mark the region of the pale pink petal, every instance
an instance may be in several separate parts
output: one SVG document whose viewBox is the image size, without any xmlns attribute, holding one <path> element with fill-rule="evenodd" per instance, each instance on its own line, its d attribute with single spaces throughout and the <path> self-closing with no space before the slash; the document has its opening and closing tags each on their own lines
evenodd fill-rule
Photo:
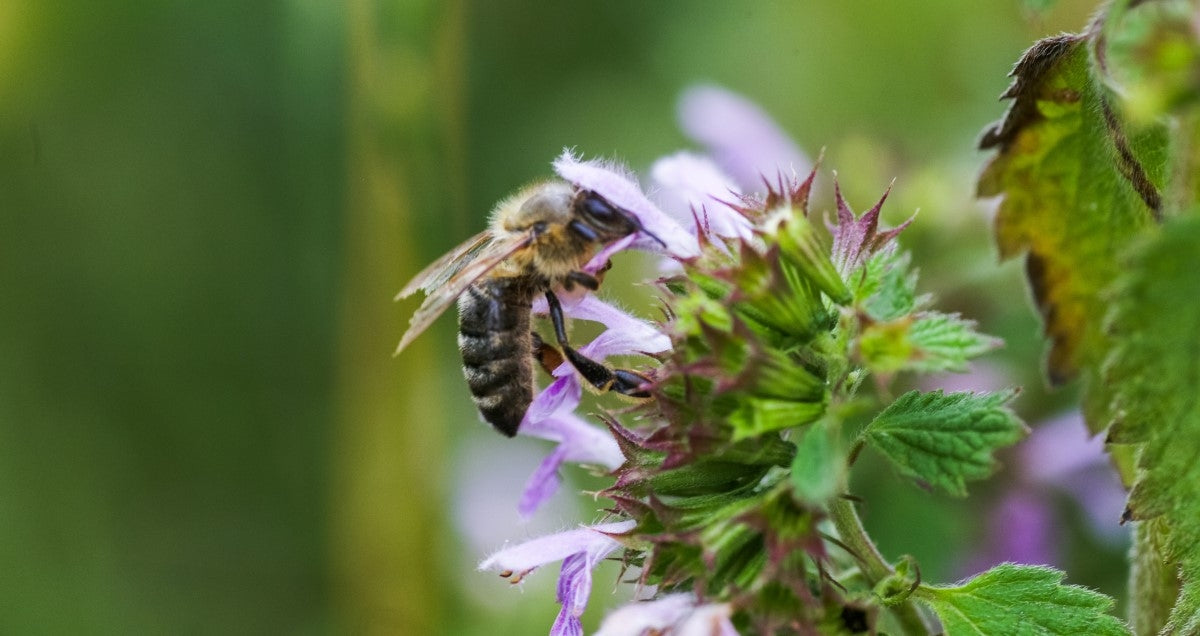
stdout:
<svg viewBox="0 0 1200 636">
<path fill-rule="evenodd" d="M 593 561 L 594 554 L 584 553 L 573 555 L 563 561 L 558 581 L 556 599 L 562 606 L 551 632 L 551 636 L 559 635 L 582 636 L 582 628 L 580 617 L 585 609 L 590 596 L 592 579 L 591 572 L 597 561 L 608 553 L 606 552 Z"/>
<path fill-rule="evenodd" d="M 558 378 L 539 393 L 528 408 L 518 431 L 524 434 L 532 434 L 533 428 L 539 422 L 558 412 L 568 412 L 573 411 L 579 403 L 581 398 L 581 386 L 574 376 L 565 375 Z"/>
<path fill-rule="evenodd" d="M 679 105 L 679 117 L 684 131 L 692 138 L 706 147 L 717 163 L 748 192 L 763 189 L 762 176 L 772 177 L 778 174 L 806 173 L 810 170 L 811 162 L 772 119 L 759 107 L 740 95 L 716 86 L 695 86 L 684 92 Z"/>
<path fill-rule="evenodd" d="M 678 625 L 673 633 L 674 636 L 739 636 L 731 621 L 732 609 L 728 604 L 711 604 L 701 606 L 691 613 L 683 622 Z"/>
<path fill-rule="evenodd" d="M 563 178 L 577 187 L 596 192 L 612 203 L 636 216 L 644 229 L 662 241 L 668 254 L 681 258 L 690 258 L 699 255 L 699 246 L 694 236 L 654 205 L 644 194 L 634 178 L 624 169 L 614 164 L 597 161 L 582 161 L 575 157 L 568 148 L 554 163 L 555 171 Z M 633 247 L 655 251 L 662 251 L 664 246 L 649 236 L 640 233 L 633 243 Z"/>
<path fill-rule="evenodd" d="M 629 247 L 636 239 L 636 235 L 629 235 L 606 246 L 597 253 L 582 269 L 586 273 L 594 274 L 605 267 L 613 255 Z"/>
<path fill-rule="evenodd" d="M 528 429 L 523 425 L 518 434 L 558 442 L 566 448 L 565 460 L 576 463 L 596 465 L 614 470 L 624 462 L 624 458 L 611 434 L 605 429 L 595 425 L 569 411 L 563 411 L 541 420 L 529 423 Z"/>
<path fill-rule="evenodd" d="M 651 323 L 637 318 L 593 296 L 582 298 L 569 312 L 572 317 L 604 324 L 608 329 L 592 342 L 580 350 L 594 359 L 602 359 L 610 355 L 618 355 L 638 353 L 658 353 L 671 349 L 670 338 Z"/>
<path fill-rule="evenodd" d="M 580 352 L 600 361 L 608 356 L 644 353 L 658 353 L 671 349 L 670 338 L 651 323 L 637 318 L 592 295 L 579 298 L 561 299 L 564 313 L 570 317 L 604 324 L 608 329 L 593 342 L 579 348 Z M 547 313 L 547 304 L 544 298 L 534 299 L 532 311 L 539 314 Z M 565 363 L 554 372 L 559 377 L 570 374 L 571 366 Z"/>
<path fill-rule="evenodd" d="M 752 226 L 749 220 L 722 201 L 738 201 L 739 188 L 710 159 L 687 152 L 681 152 L 656 160 L 651 169 L 651 176 L 658 186 L 657 198 L 663 210 L 670 214 L 685 227 L 694 226 L 697 218 L 706 227 L 707 231 L 721 237 L 750 239 L 753 235 Z"/>
<path fill-rule="evenodd" d="M 582 625 L 580 617 L 573 614 L 563 607 L 560 611 L 550 631 L 550 636 L 584 636 Z"/>
<path fill-rule="evenodd" d="M 518 513 L 524 518 L 530 517 L 543 503 L 551 498 L 558 490 L 561 485 L 561 479 L 558 474 L 559 469 L 566 458 L 567 452 L 566 446 L 560 445 L 551 454 L 546 457 L 529 479 L 518 503 Z"/>
<path fill-rule="evenodd" d="M 591 553 L 602 552 L 606 555 L 621 545 L 608 535 L 626 533 L 636 526 L 634 519 L 611 523 L 580 527 L 575 529 L 540 537 L 497 551 L 479 564 L 478 569 L 517 573 L 527 573 L 546 564 L 561 561 L 574 554 L 584 552 Z"/>
<path fill-rule="evenodd" d="M 649 631 L 662 633 L 679 622 L 692 612 L 696 600 L 689 594 L 672 594 L 657 600 L 634 602 L 616 609 L 605 618 L 594 636 L 620 636 L 644 634 Z"/>
<path fill-rule="evenodd" d="M 564 462 L 601 466 L 611 471 L 624 463 L 624 456 L 615 440 L 607 430 L 587 422 L 572 411 L 579 405 L 581 389 L 576 375 L 570 374 L 557 379 L 537 396 L 527 411 L 517 434 L 523 436 L 544 439 L 559 443 L 555 449 L 529 478 L 518 503 L 518 514 L 527 519 L 559 490 L 561 480 L 558 470 Z"/>
</svg>

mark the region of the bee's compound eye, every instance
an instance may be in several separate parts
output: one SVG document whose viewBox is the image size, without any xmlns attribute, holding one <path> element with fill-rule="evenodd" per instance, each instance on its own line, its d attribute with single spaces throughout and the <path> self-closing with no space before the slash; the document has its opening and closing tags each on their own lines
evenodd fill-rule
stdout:
<svg viewBox="0 0 1200 636">
<path fill-rule="evenodd" d="M 589 192 L 580 199 L 579 204 L 579 211 L 583 214 L 600 223 L 609 223 L 623 217 L 619 211 L 605 200 L 594 193 Z"/>
</svg>

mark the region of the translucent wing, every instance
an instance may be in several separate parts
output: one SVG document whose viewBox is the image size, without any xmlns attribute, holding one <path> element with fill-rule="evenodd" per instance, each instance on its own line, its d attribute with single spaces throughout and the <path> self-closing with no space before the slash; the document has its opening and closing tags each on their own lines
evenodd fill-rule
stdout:
<svg viewBox="0 0 1200 636">
<path fill-rule="evenodd" d="M 400 291 L 394 300 L 399 300 L 407 297 L 419 290 L 428 291 L 442 285 L 461 270 L 492 241 L 492 230 L 485 230 L 451 250 L 419 273 Z"/>
<path fill-rule="evenodd" d="M 532 239 L 530 234 L 517 234 L 501 239 L 494 239 L 490 232 L 485 232 L 457 248 L 421 273 L 401 291 L 400 298 L 410 294 L 417 289 L 427 290 L 428 295 L 410 321 L 410 325 L 396 351 L 397 355 L 432 323 L 440 315 L 475 281 L 515 253 L 529 245 Z M 444 275 L 433 268 L 443 263 L 452 273 Z"/>
</svg>

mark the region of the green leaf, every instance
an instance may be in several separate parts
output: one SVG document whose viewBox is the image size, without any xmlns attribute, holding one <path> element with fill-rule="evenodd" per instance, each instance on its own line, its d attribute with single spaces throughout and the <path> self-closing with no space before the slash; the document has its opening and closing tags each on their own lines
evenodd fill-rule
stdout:
<svg viewBox="0 0 1200 636">
<path fill-rule="evenodd" d="M 906 364 L 906 368 L 922 372 L 932 372 L 945 371 L 966 372 L 968 368 L 967 362 L 971 359 L 998 347 L 1003 343 L 999 339 L 975 332 L 975 321 L 963 319 L 957 315 L 929 312 L 920 315 L 909 328 L 908 337 L 914 348 L 914 358 Z"/>
<path fill-rule="evenodd" d="M 1141 444 L 1136 475 L 1128 504 L 1127 517 L 1140 520 L 1162 519 L 1167 559 L 1182 562 L 1185 585 L 1183 600 L 1172 613 L 1172 624 L 1179 625 L 1187 621 L 1200 625 L 1200 530 L 1200 403 L 1197 390 L 1200 383 L 1200 278 L 1196 272 L 1196 256 L 1200 251 L 1200 219 L 1194 215 L 1169 222 L 1158 236 L 1137 250 L 1127 268 L 1128 274 L 1117 282 L 1111 331 L 1121 335 L 1109 361 L 1107 379 L 1113 384 L 1115 420 L 1109 434 L 1110 442 Z"/>
<path fill-rule="evenodd" d="M 956 587 L 920 586 L 914 596 L 926 603 L 938 614 L 947 636 L 974 635 L 1078 635 L 1101 636 L 1130 634 L 1128 628 L 1118 619 L 1105 613 L 1114 605 L 1112 599 L 1084 587 L 1062 584 L 1063 573 L 1047 567 L 1018 565 L 1007 563 L 993 568 Z"/>
<path fill-rule="evenodd" d="M 873 323 L 866 326 L 859 337 L 857 348 L 865 366 L 874 373 L 885 374 L 905 370 L 924 372 L 952 371 L 967 372 L 969 360 L 999 346 L 1000 340 L 977 333 L 974 329 L 975 323 L 957 316 L 933 312 L 923 312 L 914 317 L 907 317 L 890 322 Z"/>
<path fill-rule="evenodd" d="M 1177 564 L 1167 562 L 1163 555 L 1165 551 L 1165 534 L 1161 518 L 1134 524 L 1133 546 L 1130 551 L 1130 574 L 1127 594 L 1130 599 L 1127 616 L 1131 628 L 1135 634 L 1157 634 L 1167 622 L 1180 591 Z"/>
<path fill-rule="evenodd" d="M 1098 384 L 1099 369 L 1109 344 L 1100 327 L 1107 304 L 1100 292 L 1121 272 L 1115 256 L 1156 219 L 1161 199 L 1160 191 L 1166 162 L 1167 136 L 1164 126 L 1148 126 L 1133 135 L 1126 132 L 1113 97 L 1098 79 L 1089 50 L 1090 38 L 1084 35 L 1062 35 L 1040 41 L 1026 52 L 1013 71 L 1015 80 L 1004 96 L 1014 100 L 1004 119 L 985 132 L 980 148 L 999 150 L 979 179 L 978 194 L 984 197 L 1003 195 L 994 228 L 1002 258 L 1026 254 L 1026 273 L 1052 346 L 1046 363 L 1052 383 L 1062 383 L 1082 373 L 1089 388 L 1084 410 L 1093 431 L 1103 427 L 1108 399 Z"/>
<path fill-rule="evenodd" d="M 993 394 L 955 393 L 944 395 L 941 390 L 930 393 L 912 391 L 901 396 L 873 420 L 862 432 L 865 440 L 886 455 L 904 475 L 955 496 L 966 496 L 965 481 L 985 478 L 995 469 L 992 451 L 1016 442 L 1028 431 L 1025 426 L 1004 404 L 1016 395 L 1016 391 L 1007 391 Z"/>
<path fill-rule="evenodd" d="M 922 303 L 927 302 L 927 297 L 917 297 L 915 290 L 918 276 L 910 270 L 911 259 L 909 253 L 900 251 L 892 245 L 871 256 L 864 265 L 861 278 L 855 290 L 855 299 L 860 302 L 862 309 L 873 319 L 879 321 L 889 321 L 903 317 L 915 310 Z"/>
</svg>

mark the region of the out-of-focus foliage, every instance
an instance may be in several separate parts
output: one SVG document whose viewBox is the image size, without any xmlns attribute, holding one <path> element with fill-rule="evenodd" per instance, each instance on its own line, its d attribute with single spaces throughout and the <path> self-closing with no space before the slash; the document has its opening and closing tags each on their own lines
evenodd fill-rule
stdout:
<svg viewBox="0 0 1200 636">
<path fill-rule="evenodd" d="M 1195 398 L 1195 387 L 1200 380 L 1196 359 L 1200 346 L 1200 306 L 1184 300 L 1200 297 L 1193 261 L 1200 248 L 1200 220 L 1192 216 L 1168 223 L 1154 240 L 1141 248 L 1128 264 L 1129 274 L 1120 281 L 1112 330 L 1122 337 L 1107 371 L 1116 388 L 1115 406 L 1117 419 L 1108 438 L 1117 444 L 1145 444 L 1138 458 L 1138 478 L 1130 495 L 1127 516 L 1132 519 L 1149 520 L 1162 517 L 1165 534 L 1164 556 L 1183 563 L 1185 603 L 1179 605 L 1172 616 L 1172 625 L 1183 634 L 1200 628 L 1200 554 L 1195 547 L 1200 540 L 1200 518 L 1195 509 L 1200 497 L 1200 469 L 1194 459 L 1200 451 L 1200 407 Z"/>
<path fill-rule="evenodd" d="M 995 231 L 1003 254 L 1027 248 L 1027 274 L 1052 344 L 1048 363 L 1052 380 L 1085 377 L 1084 412 L 1093 431 L 1108 429 L 1109 449 L 1131 491 L 1122 520 L 1140 522 L 1132 557 L 1131 623 L 1141 632 L 1192 633 L 1200 628 L 1200 562 L 1193 555 L 1200 528 L 1196 521 L 1200 495 L 1189 475 L 1198 451 L 1193 434 L 1200 422 L 1187 389 L 1195 361 L 1195 311 L 1186 274 L 1194 249 L 1200 116 L 1195 97 L 1200 68 L 1200 36 L 1196 31 L 1196 3 L 1183 0 L 1131 1 L 1106 4 L 1082 33 L 1042 39 L 1026 52 L 1014 71 L 1016 79 L 1005 95 L 1014 100 L 1003 121 L 986 131 L 981 146 L 1000 150 L 979 181 L 981 195 L 1004 194 Z M 1179 595 L 1168 617 L 1164 599 Z M 1126 82 L 1129 92 L 1115 89 Z"/>
<path fill-rule="evenodd" d="M 1166 144 L 1165 130 L 1157 126 L 1130 140 L 1116 122 L 1117 105 L 1093 69 L 1089 38 L 1083 35 L 1065 35 L 1040 41 L 1026 52 L 1013 72 L 1016 80 L 1004 95 L 1013 100 L 1004 120 L 986 132 L 980 147 L 1000 150 L 980 178 L 980 196 L 1002 196 L 995 229 L 1002 257 L 1010 258 L 1023 253 L 1030 285 L 1044 319 L 1044 328 L 1052 344 L 1047 365 L 1051 381 L 1059 385 L 1082 373 L 1088 385 L 1088 418 L 1095 431 L 1103 428 L 1108 394 L 1097 376 L 1109 342 L 1100 328 L 1105 305 L 1100 292 L 1120 270 L 1114 257 L 1160 214 L 1163 158 Z"/>
<path fill-rule="evenodd" d="M 688 6 L 628 1 L 582 3 L 386 1 L 130 2 L 91 3 L 0 2 L 0 537 L 3 633 L 323 632 L 380 630 L 466 634 L 528 633 L 553 617 L 551 580 L 530 580 L 526 595 L 499 593 L 500 581 L 471 572 L 480 556 L 506 539 L 574 523 L 578 512 L 566 507 L 520 527 L 514 511 L 532 446 L 505 443 L 477 422 L 459 375 L 449 318 L 398 359 L 389 358 L 411 306 L 389 302 L 409 274 L 481 227 L 495 200 L 545 174 L 563 145 L 622 157 L 637 167 L 682 144 L 673 105 L 681 89 L 697 82 L 717 82 L 755 99 L 812 154 L 826 146 L 826 165 L 842 170 L 848 199 L 865 201 L 894 176 L 893 224 L 922 209 L 906 238 L 928 288 L 1008 343 L 988 366 L 1026 388 L 1014 407 L 1031 422 L 1071 404 L 1071 393 L 1047 395 L 1036 371 L 1040 345 L 1014 268 L 996 269 L 982 213 L 971 200 L 970 184 L 983 158 L 971 149 L 980 125 L 992 119 L 1010 62 L 1037 36 L 1077 27 L 1095 5 L 1089 0 L 1062 0 L 1042 13 L 1021 0 L 903 3 L 702 2 Z M 968 524 L 991 499 L 952 503 L 912 489 L 885 490 L 864 464 L 854 489 L 868 501 L 866 524 L 887 554 L 914 553 L 929 580 L 954 580 L 987 530 Z M 1122 546 L 1093 538 L 1081 511 L 1064 509 L 1070 580 L 1120 594 Z M 610 274 L 605 287 L 619 290 L 645 272 L 626 258 Z M 598 591 L 617 576 L 615 567 L 597 572 Z M 584 624 L 594 624 L 605 604 L 594 602 Z M 651 306 L 631 292 L 630 306 Z"/>
<path fill-rule="evenodd" d="M 319 630 L 331 620 L 326 571 L 332 392 L 344 195 L 344 19 L 325 4 L 215 3 L 0 4 L 0 440 L 0 559 L 4 564 L 0 633 L 293 632 Z"/>
</svg>

